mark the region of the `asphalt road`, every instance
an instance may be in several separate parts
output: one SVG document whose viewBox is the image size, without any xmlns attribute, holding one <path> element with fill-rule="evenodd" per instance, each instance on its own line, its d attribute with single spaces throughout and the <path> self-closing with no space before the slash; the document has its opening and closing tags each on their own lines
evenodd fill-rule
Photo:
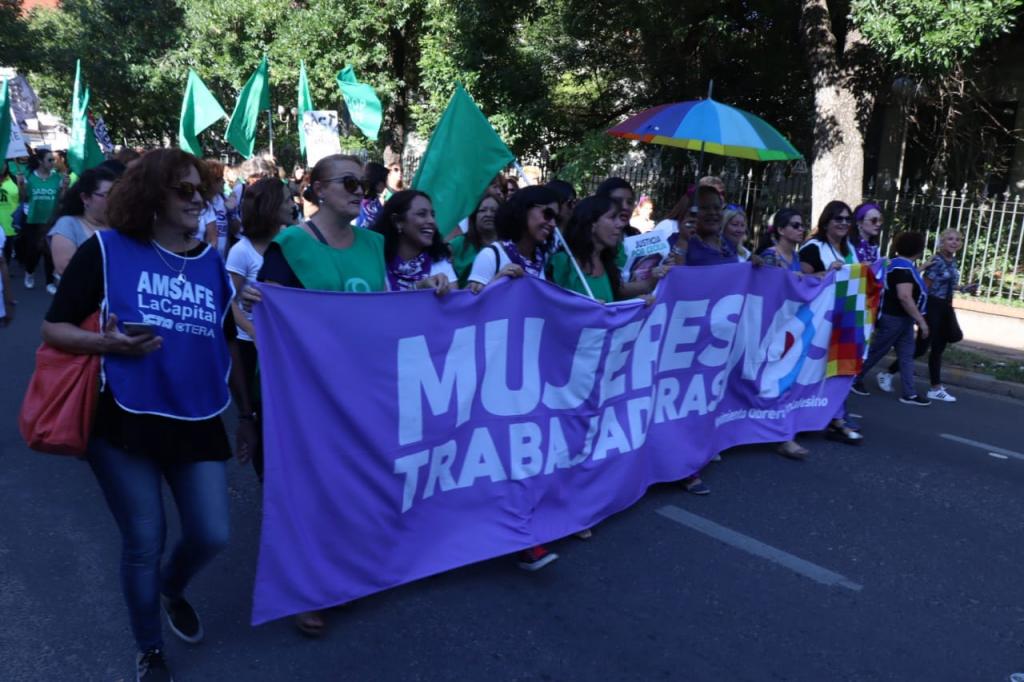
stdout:
<svg viewBox="0 0 1024 682">
<path fill-rule="evenodd" d="M 902 405 L 892 396 L 853 397 L 850 409 L 862 415 L 867 442 L 861 449 L 830 443 L 813 434 L 802 440 L 814 453 L 804 464 L 781 459 L 765 448 L 739 448 L 706 470 L 712 496 L 698 499 L 671 485 L 655 486 L 639 504 L 598 526 L 591 541 L 567 540 L 555 545 L 562 559 L 536 574 L 521 572 L 508 558 L 489 561 L 367 598 L 333 612 L 328 635 L 316 642 L 304 638 L 286 620 L 251 629 L 248 623 L 259 526 L 259 487 L 250 469 L 230 464 L 233 534 L 231 545 L 194 583 L 189 595 L 203 617 L 207 640 L 192 648 L 166 632 L 169 659 L 178 680 L 381 680 L 715 680 L 744 681 L 1004 680 L 1024 666 L 1024 546 L 1021 525 L 1024 514 L 1024 413 L 1020 402 L 960 390 L 960 403 L 922 408 Z M 133 680 L 133 645 L 118 585 L 119 537 L 90 472 L 82 462 L 29 452 L 19 439 L 15 422 L 48 296 L 40 290 L 25 292 L 18 282 L 19 319 L 0 333 L 0 585 L 0 681 Z"/>
</svg>

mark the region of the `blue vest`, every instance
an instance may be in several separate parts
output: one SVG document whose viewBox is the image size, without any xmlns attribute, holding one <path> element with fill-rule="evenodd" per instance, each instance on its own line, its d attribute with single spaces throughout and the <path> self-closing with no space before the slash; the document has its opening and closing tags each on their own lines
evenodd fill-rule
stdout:
<svg viewBox="0 0 1024 682">
<path fill-rule="evenodd" d="M 896 257 L 891 260 L 888 265 L 887 273 L 891 272 L 898 269 L 905 269 L 910 271 L 919 288 L 919 293 L 916 303 L 919 310 L 923 315 L 926 311 L 927 297 L 927 286 L 917 269 L 911 261 L 903 257 Z M 888 285 L 888 280 L 886 277 L 886 285 Z"/>
<path fill-rule="evenodd" d="M 111 230 L 98 232 L 103 258 L 105 285 L 104 314 L 114 313 L 120 322 L 143 322 L 153 325 L 163 340 L 161 349 L 142 357 L 108 354 L 102 357 L 103 377 L 118 405 L 130 413 L 155 415 L 184 420 L 200 420 L 214 417 L 226 409 L 230 401 L 228 382 L 231 364 L 223 327 L 234 292 L 223 262 L 216 249 L 207 246 L 199 256 L 184 258 L 162 249 L 153 243 L 140 241 Z"/>
</svg>

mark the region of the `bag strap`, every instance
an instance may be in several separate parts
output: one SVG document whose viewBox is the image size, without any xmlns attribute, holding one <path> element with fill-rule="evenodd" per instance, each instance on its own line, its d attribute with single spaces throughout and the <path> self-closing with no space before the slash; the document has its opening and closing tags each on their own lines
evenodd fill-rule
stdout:
<svg viewBox="0 0 1024 682">
<path fill-rule="evenodd" d="M 326 239 L 322 233 L 312 221 L 313 220 L 306 220 L 306 224 L 310 229 L 318 240 L 325 245 L 329 245 Z"/>
<path fill-rule="evenodd" d="M 498 276 L 497 275 L 500 269 L 500 254 L 496 245 L 495 244 L 491 244 L 486 247 L 493 251 L 495 258 L 496 263 L 494 276 Z"/>
</svg>

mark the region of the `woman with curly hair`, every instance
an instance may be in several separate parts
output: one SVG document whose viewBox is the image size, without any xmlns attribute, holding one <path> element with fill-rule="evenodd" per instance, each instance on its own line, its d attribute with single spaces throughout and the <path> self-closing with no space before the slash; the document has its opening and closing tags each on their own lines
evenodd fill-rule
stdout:
<svg viewBox="0 0 1024 682">
<path fill-rule="evenodd" d="M 45 342 L 68 353 L 100 355 L 105 379 L 86 457 L 122 534 L 121 582 L 137 647 L 137 677 L 148 681 L 170 679 L 163 653 L 161 606 L 175 635 L 189 643 L 199 642 L 205 634 L 197 613 L 183 595 L 193 577 L 226 545 L 230 533 L 225 463 L 232 453 L 221 415 L 230 402 L 229 375 L 234 389 L 242 387 L 241 367 L 232 367 L 228 343 L 234 325 L 228 320 L 233 290 L 222 260 L 213 248 L 194 237 L 204 202 L 201 161 L 181 150 L 163 149 L 150 152 L 131 165 L 109 194 L 107 212 L 110 227 L 84 242 L 70 260 L 41 330 Z M 181 538 L 163 562 L 166 525 L 161 482 L 169 484 L 180 518 Z M 102 310 L 100 331 L 90 331 L 78 325 Z M 247 456 L 251 432 L 240 428 L 240 457 Z M 236 390 L 241 414 L 249 414 L 243 390 Z"/>
</svg>

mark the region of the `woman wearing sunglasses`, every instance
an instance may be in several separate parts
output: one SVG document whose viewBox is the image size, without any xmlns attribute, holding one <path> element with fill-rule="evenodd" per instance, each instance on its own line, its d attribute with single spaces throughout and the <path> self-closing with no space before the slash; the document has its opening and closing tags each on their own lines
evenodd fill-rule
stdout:
<svg viewBox="0 0 1024 682">
<path fill-rule="evenodd" d="M 558 218 L 559 196 L 544 186 L 529 186 L 515 192 L 499 209 L 495 220 L 498 240 L 480 251 L 475 260 L 468 281 L 468 289 L 475 294 L 480 292 L 487 284 L 501 277 L 516 278 L 529 275 L 544 279 L 549 242 L 556 228 Z M 518 566 L 524 570 L 536 571 L 556 560 L 558 555 L 539 545 L 518 553 Z"/>
<path fill-rule="evenodd" d="M 354 228 L 352 222 L 360 213 L 364 196 L 362 179 L 363 167 L 358 158 L 339 154 L 323 157 L 311 171 L 304 198 L 317 206 L 317 211 L 310 219 L 282 230 L 267 247 L 258 280 L 284 286 L 328 291 L 361 293 L 388 291 L 388 282 L 384 256 L 384 236 L 371 230 Z M 294 620 L 296 627 L 304 634 L 314 637 L 322 636 L 326 630 L 325 611 L 311 611 L 298 614 Z M 246 287 L 242 300 L 248 307 L 261 301 L 259 291 L 253 287 Z"/>
<path fill-rule="evenodd" d="M 131 165 L 111 191 L 106 212 L 111 228 L 84 242 L 70 260 L 41 330 L 44 341 L 68 353 L 101 355 L 105 381 L 85 458 L 93 472 L 122 534 L 121 583 L 139 653 L 136 657 L 137 677 L 143 680 L 170 680 L 163 654 L 161 607 L 175 635 L 191 644 L 205 636 L 199 618 L 183 594 L 194 576 L 228 543 L 229 509 L 225 462 L 232 453 L 220 415 L 229 405 L 228 372 L 242 415 L 249 411 L 240 367 L 231 365 L 228 341 L 234 327 L 229 318 L 233 288 L 217 250 L 193 237 L 204 205 L 201 161 L 176 149 L 153 150 Z M 180 519 L 181 537 L 166 561 L 162 561 L 166 526 L 161 482 L 168 482 Z M 101 332 L 88 331 L 78 325 L 102 308 Z M 239 429 L 239 456 L 246 456 L 251 445 L 247 430 Z"/>
<path fill-rule="evenodd" d="M 802 218 L 798 210 L 791 208 L 783 208 L 776 212 L 762 246 L 760 257 L 765 267 L 781 268 L 797 274 L 801 274 L 801 269 L 798 248 L 803 239 L 805 229 Z M 780 444 L 776 451 L 784 457 L 797 460 L 804 460 L 810 452 L 793 438 Z"/>
<path fill-rule="evenodd" d="M 851 236 L 850 241 L 857 253 L 858 261 L 862 263 L 872 264 L 880 258 L 879 247 L 880 235 L 884 222 L 881 209 L 876 203 L 863 203 L 854 210 L 853 217 L 857 229 Z"/>
<path fill-rule="evenodd" d="M 799 257 L 803 273 L 824 277 L 827 273 L 858 262 L 857 253 L 850 243 L 849 236 L 852 220 L 852 212 L 849 206 L 841 201 L 830 201 L 825 207 L 818 221 L 816 230 L 812 237 L 800 248 Z M 852 445 L 862 444 L 863 436 L 848 423 L 846 417 L 845 403 L 826 429 L 826 438 Z"/>
<path fill-rule="evenodd" d="M 58 282 L 75 252 L 86 240 L 98 231 L 107 228 L 107 198 L 113 182 L 117 177 L 113 171 L 103 167 L 98 167 L 84 171 L 78 181 L 68 189 L 60 201 L 54 222 L 47 235 L 54 266 L 54 276 Z"/>
<path fill-rule="evenodd" d="M 495 219 L 498 240 L 480 251 L 474 261 L 468 280 L 467 288 L 475 294 L 493 280 L 503 277 L 519 277 L 527 274 L 544 279 L 549 241 L 554 233 L 558 218 L 558 196 L 548 188 L 540 186 L 530 186 L 516 192 L 499 209 Z"/>
<path fill-rule="evenodd" d="M 830 270 L 840 269 L 845 265 L 851 265 L 859 262 L 857 254 L 850 241 L 849 235 L 852 222 L 852 212 L 848 205 L 840 201 L 832 201 L 826 205 L 819 219 L 816 230 L 812 236 L 800 249 L 801 268 L 805 274 L 818 274 L 823 276 Z"/>
<path fill-rule="evenodd" d="M 783 268 L 795 273 L 802 273 L 799 251 L 799 246 L 803 241 L 806 229 L 799 211 L 794 208 L 783 208 L 776 212 L 771 223 L 770 230 L 762 244 L 760 255 L 765 266 Z"/>
<path fill-rule="evenodd" d="M 305 197 L 319 207 L 313 218 L 281 231 L 266 249 L 259 280 L 281 285 L 326 291 L 363 292 L 387 291 L 388 287 L 384 257 L 384 238 L 376 232 L 352 228 L 352 221 L 359 215 L 364 194 L 362 183 L 362 165 L 356 156 L 332 155 L 321 159 L 312 170 Z M 255 288 L 247 288 L 244 301 L 258 302 Z"/>
<path fill-rule="evenodd" d="M 456 284 L 457 277 L 451 263 L 451 251 L 439 233 L 431 200 L 427 194 L 416 190 L 402 190 L 389 197 L 371 228 L 384 237 L 384 254 L 390 291 L 405 291 L 417 289 L 433 289 L 441 296 Z"/>
</svg>

